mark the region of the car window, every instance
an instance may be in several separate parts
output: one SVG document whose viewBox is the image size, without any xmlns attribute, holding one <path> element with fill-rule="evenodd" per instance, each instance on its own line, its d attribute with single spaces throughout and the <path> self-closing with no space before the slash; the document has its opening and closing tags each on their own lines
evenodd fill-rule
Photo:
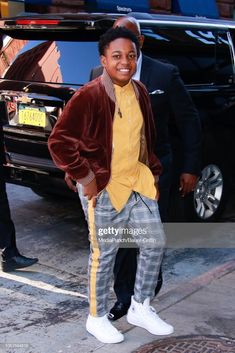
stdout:
<svg viewBox="0 0 235 353">
<path fill-rule="evenodd" d="M 230 57 L 230 52 L 228 40 L 226 38 L 226 34 L 214 32 L 210 30 L 205 30 L 173 28 L 159 28 L 154 25 L 142 29 L 142 33 L 145 35 L 144 52 L 148 55 L 171 63 L 178 66 L 182 77 L 186 84 L 209 84 L 214 83 L 218 80 L 226 80 L 228 81 L 232 74 L 232 65 Z"/>
<path fill-rule="evenodd" d="M 216 71 L 216 83 L 221 84 L 225 83 L 224 84 L 233 82 L 233 76 L 234 74 L 233 69 L 232 58 L 233 56 L 227 34 L 226 32 L 218 32 L 217 35 L 216 57 L 216 64 L 217 62 Z"/>
<path fill-rule="evenodd" d="M 51 40 L 37 40 L 15 39 L 11 38 L 12 43 L 7 42 L 9 47 L 10 43 L 14 49 L 15 54 L 12 58 L 8 68 L 2 76 L 2 78 L 11 80 L 37 82 L 58 83 L 73 86 L 82 85 L 89 81 L 90 72 L 93 67 L 99 65 L 99 58 L 97 42 L 93 41 L 88 42 Z"/>
</svg>

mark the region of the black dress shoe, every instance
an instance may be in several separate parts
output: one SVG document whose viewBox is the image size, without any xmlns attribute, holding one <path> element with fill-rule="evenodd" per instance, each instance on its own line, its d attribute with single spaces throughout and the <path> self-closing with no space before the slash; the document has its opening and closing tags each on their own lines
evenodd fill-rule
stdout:
<svg viewBox="0 0 235 353">
<path fill-rule="evenodd" d="M 131 303 L 127 304 L 120 302 L 117 301 L 111 309 L 108 315 L 108 319 L 112 321 L 115 321 L 127 314 L 128 309 L 129 309 L 130 304 Z"/>
<path fill-rule="evenodd" d="M 10 272 L 16 269 L 18 269 L 28 267 L 38 262 L 38 259 L 36 258 L 29 258 L 19 254 L 17 255 L 12 257 L 8 259 L 3 259 L 1 263 L 1 268 L 3 272 Z"/>
</svg>

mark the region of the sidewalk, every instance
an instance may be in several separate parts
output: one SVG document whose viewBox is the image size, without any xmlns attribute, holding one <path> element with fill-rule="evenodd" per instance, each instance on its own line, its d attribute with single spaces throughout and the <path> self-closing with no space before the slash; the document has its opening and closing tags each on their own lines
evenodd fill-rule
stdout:
<svg viewBox="0 0 235 353">
<path fill-rule="evenodd" d="M 86 296 L 86 278 L 80 275 L 78 284 L 78 276 L 39 264 L 29 271 L 17 271 L 7 274 L 0 272 L 0 309 L 1 313 L 0 326 L 0 353 L 81 353 L 98 352 L 127 353 L 132 352 L 144 345 L 157 340 L 161 340 L 165 337 L 151 335 L 146 331 L 128 324 L 125 318 L 119 320 L 114 324 L 125 334 L 125 341 L 119 344 L 107 345 L 100 343 L 85 331 L 85 325 L 88 307 Z M 153 305 L 162 318 L 166 320 L 175 327 L 175 333 L 171 337 L 190 335 L 217 335 L 235 338 L 235 259 L 211 270 L 178 287 L 172 288 L 164 293 L 154 300 Z M 138 352 L 148 352 L 141 348 Z M 210 351 L 202 350 L 203 353 Z M 180 353 L 184 352 L 183 348 Z"/>
<path fill-rule="evenodd" d="M 217 335 L 230 337 L 235 339 L 235 261 L 232 261 L 216 268 L 195 278 L 191 281 L 173 289 L 160 296 L 152 303 L 162 318 L 165 319 L 175 327 L 175 331 L 173 336 L 198 335 Z M 151 335 L 139 328 L 132 328 L 126 335 L 127 337 L 126 341 L 116 349 L 112 345 L 112 353 L 118 353 L 131 352 L 143 345 L 149 342 L 164 338 Z M 97 352 L 109 352 L 103 349 Z M 180 353 L 184 352 L 183 347 Z M 191 353 L 188 349 L 186 352 Z M 235 346 L 233 352 L 235 353 Z"/>
</svg>

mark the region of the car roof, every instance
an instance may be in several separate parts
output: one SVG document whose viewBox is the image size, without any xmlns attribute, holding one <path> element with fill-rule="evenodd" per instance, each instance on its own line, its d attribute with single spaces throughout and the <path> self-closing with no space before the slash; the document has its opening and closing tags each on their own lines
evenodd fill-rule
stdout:
<svg viewBox="0 0 235 353">
<path fill-rule="evenodd" d="M 80 27 L 89 29 L 94 28 L 104 29 L 109 28 L 112 22 L 117 18 L 121 16 L 125 16 L 125 14 L 109 13 L 92 13 L 82 12 L 80 13 L 55 13 L 45 14 L 25 13 L 15 17 L 9 18 L 4 18 L 0 19 L 0 29 L 15 29 L 19 28 L 24 29 L 46 29 L 59 28 L 64 29 L 73 27 L 78 29 Z M 235 29 L 235 22 L 231 20 L 212 19 L 198 16 L 194 17 L 171 15 L 154 14 L 148 13 L 131 12 L 126 15 L 131 16 L 136 18 L 140 24 L 144 25 L 156 23 L 160 26 L 186 27 L 205 28 L 218 28 Z"/>
</svg>

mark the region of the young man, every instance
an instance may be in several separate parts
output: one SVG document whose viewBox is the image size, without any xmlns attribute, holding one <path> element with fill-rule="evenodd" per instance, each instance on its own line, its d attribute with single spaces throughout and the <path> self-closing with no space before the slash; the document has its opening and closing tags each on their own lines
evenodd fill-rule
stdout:
<svg viewBox="0 0 235 353">
<path fill-rule="evenodd" d="M 158 196 L 157 181 L 162 167 L 153 152 L 154 135 L 154 127 L 150 101 L 146 90 L 140 82 L 130 79 L 135 72 L 139 46 L 136 36 L 124 27 L 108 30 L 100 39 L 99 46 L 101 61 L 104 71 L 102 76 L 89 83 L 77 91 L 66 106 L 49 139 L 49 148 L 54 162 L 78 183 L 79 193 L 88 222 L 91 247 L 89 263 L 89 296 L 90 312 L 86 325 L 87 330 L 103 343 L 118 343 L 124 339 L 123 335 L 113 326 L 107 317 L 107 302 L 115 257 L 122 239 L 121 229 L 130 229 L 140 250 L 134 293 L 127 317 L 128 322 L 144 328 L 153 334 L 162 335 L 173 333 L 173 327 L 161 320 L 150 305 L 150 301 L 153 297 L 165 243 L 165 237 L 159 215 L 157 200 Z"/>
<path fill-rule="evenodd" d="M 158 202 L 160 215 L 163 223 L 168 221 L 167 213 L 169 201 L 169 196 L 171 184 L 172 156 L 173 155 L 170 142 L 169 124 L 173 116 L 175 123 L 179 131 L 183 147 L 182 152 L 182 158 L 183 164 L 180 174 L 179 183 L 182 195 L 184 196 L 195 188 L 197 177 L 200 172 L 200 160 L 201 128 L 198 113 L 176 67 L 172 64 L 153 59 L 145 55 L 140 51 L 137 63 L 137 70 L 133 77 L 134 79 L 139 80 L 144 84 L 149 92 L 157 134 L 155 149 L 163 167 L 163 171 L 159 179 L 159 185 L 160 197 Z M 136 255 L 138 249 L 120 248 L 117 254 L 114 269 L 115 280 L 114 283 L 114 290 L 117 297 L 116 302 L 110 311 L 109 319 L 114 321 L 126 314 L 131 302 L 131 296 L 133 295 L 135 278 L 137 264 Z M 113 27 L 125 27 L 134 33 L 138 39 L 141 50 L 143 48 L 145 37 L 141 33 L 140 26 L 136 19 L 130 16 L 124 16 L 119 18 L 114 22 Z M 92 70 L 91 79 L 95 78 L 102 74 L 103 67 L 98 67 Z M 160 291 L 162 283 L 162 276 L 160 271 L 157 285 L 155 291 L 155 295 Z M 67 183 L 70 188 L 71 183 Z"/>
</svg>

